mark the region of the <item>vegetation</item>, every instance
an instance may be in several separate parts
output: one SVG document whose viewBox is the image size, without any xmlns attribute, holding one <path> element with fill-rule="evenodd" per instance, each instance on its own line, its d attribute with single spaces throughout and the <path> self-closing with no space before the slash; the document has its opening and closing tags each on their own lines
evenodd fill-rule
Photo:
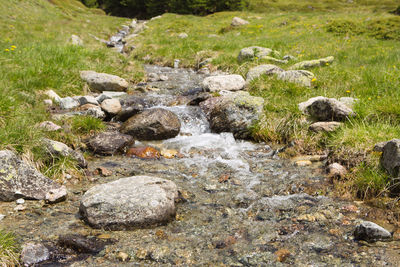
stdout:
<svg viewBox="0 0 400 267">
<path fill-rule="evenodd" d="M 265 117 L 254 130 L 255 137 L 264 141 L 284 143 L 296 140 L 296 153 L 313 153 L 328 149 L 333 157 L 353 169 L 357 174 L 348 181 L 355 194 L 361 196 L 372 196 L 385 189 L 386 175 L 379 168 L 379 159 L 371 153 L 375 143 L 400 137 L 400 110 L 398 104 L 400 97 L 399 59 L 400 49 L 398 44 L 399 18 L 389 13 L 396 5 L 395 1 L 388 1 L 386 7 L 374 1 L 365 1 L 366 5 L 358 4 L 353 6 L 352 12 L 347 11 L 352 7 L 344 1 L 318 1 L 320 7 L 311 12 L 296 8 L 308 1 L 296 1 L 292 7 L 295 11 L 274 13 L 232 12 L 222 12 L 202 17 L 166 14 L 160 19 L 151 21 L 147 30 L 136 42 L 137 48 L 131 57 L 151 63 L 173 66 L 174 59 L 180 59 L 183 66 L 196 68 L 205 59 L 212 58 L 210 69 L 220 69 L 246 76 L 247 71 L 254 66 L 271 62 L 259 59 L 242 63 L 236 60 L 241 48 L 255 45 L 275 49 L 283 55 L 289 54 L 298 58 L 287 65 L 279 64 L 283 69 L 299 61 L 326 57 L 331 55 L 335 57 L 334 63 L 328 66 L 310 69 L 316 76 L 312 88 L 306 88 L 276 80 L 274 77 L 262 77 L 249 84 L 249 91 L 253 94 L 261 96 L 266 100 Z M 346 122 L 344 127 L 331 134 L 311 133 L 305 118 L 297 108 L 298 103 L 319 95 L 337 98 L 348 96 L 359 99 L 354 108 L 359 116 Z M 247 20 L 251 23 L 240 27 L 228 27 L 234 15 Z M 274 1 L 270 8 L 285 10 L 284 4 L 292 1 Z M 181 39 L 176 36 L 182 32 L 188 33 L 189 38 Z M 335 12 L 325 12 L 329 8 L 335 8 Z M 360 164 L 368 165 L 367 171 Z"/>
<path fill-rule="evenodd" d="M 16 266 L 18 263 L 18 255 L 19 247 L 18 247 L 13 234 L 5 232 L 4 230 L 0 230 L 0 266 Z"/>
</svg>

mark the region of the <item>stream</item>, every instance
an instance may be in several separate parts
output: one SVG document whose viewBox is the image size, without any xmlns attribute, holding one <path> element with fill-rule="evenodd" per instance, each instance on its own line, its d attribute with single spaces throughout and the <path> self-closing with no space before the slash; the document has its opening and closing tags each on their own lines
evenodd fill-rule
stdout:
<svg viewBox="0 0 400 267">
<path fill-rule="evenodd" d="M 178 151 L 180 156 L 175 158 L 143 159 L 121 155 L 106 157 L 93 157 L 89 159 L 89 177 L 82 180 L 71 179 L 65 182 L 69 192 L 68 200 L 51 206 L 39 201 L 26 201 L 24 211 L 14 211 L 16 203 L 0 203 L 0 212 L 7 215 L 1 222 L 4 228 L 16 233 L 21 242 L 32 241 L 44 242 L 51 248 L 61 235 L 74 234 L 90 237 L 106 242 L 107 246 L 97 254 L 73 255 L 64 251 L 52 259 L 36 266 L 287 266 L 397 266 L 399 258 L 396 242 L 379 242 L 372 244 L 354 241 L 353 231 L 363 214 L 364 206 L 327 197 L 327 180 L 322 171 L 323 161 L 306 167 L 296 167 L 293 161 L 282 159 L 274 155 L 274 150 L 267 144 L 236 140 L 231 133 L 216 134 L 211 132 L 207 119 L 199 107 L 184 105 L 185 96 L 198 89 L 205 75 L 188 69 L 148 66 L 144 66 L 147 72 L 167 76 L 168 80 L 145 83 L 146 91 L 137 95 L 150 100 L 148 108 L 163 107 L 177 114 L 181 122 L 181 132 L 176 138 L 160 141 L 136 142 L 135 146 L 143 145 Z M 175 220 L 163 226 L 127 231 L 107 231 L 91 228 L 82 221 L 78 213 L 81 196 L 94 185 L 108 182 L 133 175 L 144 175 L 155 176 L 176 182 L 180 192 L 180 199 Z M 94 171 L 100 167 L 105 168 L 113 174 L 105 178 Z M 121 253 L 127 254 L 128 258 L 122 259 Z"/>
</svg>

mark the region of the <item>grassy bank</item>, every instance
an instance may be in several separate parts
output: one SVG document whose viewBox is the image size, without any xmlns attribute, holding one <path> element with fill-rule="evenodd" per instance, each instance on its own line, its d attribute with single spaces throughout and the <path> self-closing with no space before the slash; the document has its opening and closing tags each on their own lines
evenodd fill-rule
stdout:
<svg viewBox="0 0 400 267">
<path fill-rule="evenodd" d="M 385 186 L 386 175 L 379 169 L 378 155 L 371 152 L 375 143 L 388 140 L 400 136 L 400 109 L 398 104 L 400 97 L 400 50 L 398 34 L 400 30 L 400 18 L 389 13 L 396 5 L 395 1 L 388 1 L 386 6 L 370 1 L 364 5 L 351 6 L 338 1 L 320 1 L 321 5 L 325 3 L 331 11 L 335 2 L 337 9 L 332 12 L 321 11 L 305 12 L 293 5 L 291 10 L 287 10 L 282 6 L 274 6 L 279 12 L 269 13 L 237 12 L 225 12 L 202 17 L 165 14 L 162 18 L 148 23 L 149 27 L 137 42 L 137 48 L 131 57 L 151 63 L 171 65 L 175 59 L 180 59 L 183 66 L 196 67 L 206 58 L 213 58 L 210 67 L 244 75 L 250 68 L 257 65 L 271 62 L 258 60 L 241 63 L 236 60 L 241 48 L 257 45 L 278 50 L 283 55 L 290 54 L 298 59 L 280 67 L 285 68 L 299 61 L 334 56 L 335 60 L 332 65 L 311 69 L 316 76 L 312 89 L 282 82 L 270 77 L 262 77 L 252 82 L 249 86 L 250 93 L 264 97 L 266 101 L 265 111 L 266 117 L 256 128 L 255 135 L 258 139 L 272 142 L 285 143 L 295 140 L 297 144 L 295 153 L 313 153 L 327 149 L 334 152 L 332 157 L 354 169 L 355 173 L 351 179 L 351 188 L 361 196 L 372 196 L 381 192 Z M 328 134 L 316 134 L 309 132 L 305 118 L 297 108 L 297 104 L 318 95 L 336 98 L 349 96 L 360 100 L 354 108 L 358 115 L 334 133 Z M 234 15 L 248 20 L 251 24 L 236 28 L 228 27 Z M 177 38 L 180 32 L 186 32 L 189 37 L 185 39 Z M 352 31 L 352 25 L 357 25 L 359 31 Z M 288 1 L 276 1 L 277 4 Z M 304 3 L 308 1 L 295 1 Z"/>
</svg>

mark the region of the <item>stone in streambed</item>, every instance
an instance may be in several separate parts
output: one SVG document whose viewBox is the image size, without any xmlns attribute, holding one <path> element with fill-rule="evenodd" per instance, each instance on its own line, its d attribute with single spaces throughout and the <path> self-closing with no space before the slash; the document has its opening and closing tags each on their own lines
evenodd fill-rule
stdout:
<svg viewBox="0 0 400 267">
<path fill-rule="evenodd" d="M 36 264 L 47 260 L 50 259 L 50 253 L 49 249 L 44 246 L 43 244 L 39 243 L 28 242 L 23 245 L 21 254 L 20 258 L 22 263 L 26 266 L 31 266 Z"/>
<path fill-rule="evenodd" d="M 102 155 L 113 155 L 119 151 L 120 151 L 125 147 L 133 142 L 132 136 L 120 133 L 116 131 L 112 131 L 110 132 L 103 132 L 96 135 L 90 138 L 87 143 L 89 149 L 93 151 L 94 153 Z"/>
<path fill-rule="evenodd" d="M 77 252 L 78 253 L 83 253 L 96 254 L 103 250 L 104 249 L 106 244 L 110 243 L 108 240 L 108 242 L 97 238 L 95 237 L 86 237 L 81 235 L 75 234 L 68 234 L 66 235 L 60 236 L 58 240 L 58 245 L 62 247 L 71 249 Z"/>
<path fill-rule="evenodd" d="M 208 77 L 203 80 L 203 88 L 211 92 L 216 92 L 224 90 L 231 91 L 235 91 L 242 90 L 245 86 L 245 81 L 241 75 L 220 75 L 216 76 L 212 76 Z"/>
<path fill-rule="evenodd" d="M 391 233 L 382 227 L 372 222 L 368 221 L 365 221 L 356 226 L 356 228 L 354 232 L 354 236 L 356 240 L 363 240 L 369 242 L 382 241 L 386 241 L 391 239 L 392 237 Z"/>
<path fill-rule="evenodd" d="M 155 177 L 143 176 L 132 176 L 134 177 L 123 178 L 113 182 L 96 186 L 90 189 L 83 195 L 80 206 L 80 212 L 86 222 L 94 228 L 103 228 L 113 230 L 121 230 L 145 227 L 162 224 L 167 222 L 173 219 L 176 213 L 175 200 L 178 196 L 178 191 L 176 185 L 171 181 Z"/>
<path fill-rule="evenodd" d="M 111 115 L 114 116 L 119 113 L 122 109 L 122 107 L 119 100 L 117 99 L 105 99 L 101 104 L 101 106 L 102 110 Z"/>
<path fill-rule="evenodd" d="M 147 147 L 135 147 L 131 148 L 127 151 L 126 156 L 131 157 L 135 156 L 144 159 L 159 159 L 161 155 L 159 151 L 156 149 L 152 147 Z"/>
<path fill-rule="evenodd" d="M 50 179 L 46 177 L 34 168 L 23 161 L 13 152 L 8 150 L 2 150 L 0 153 L 0 201 L 13 201 L 22 197 L 26 199 L 42 200 L 46 199 L 46 194 L 52 190 L 57 190 L 62 188 L 62 186 Z"/>
<path fill-rule="evenodd" d="M 139 140 L 161 140 L 165 139 L 172 138 L 178 135 L 180 131 L 181 124 L 177 115 L 170 111 L 160 108 L 156 108 L 143 111 L 143 112 L 133 116 L 124 123 L 121 128 L 121 133 L 128 134 Z"/>
</svg>

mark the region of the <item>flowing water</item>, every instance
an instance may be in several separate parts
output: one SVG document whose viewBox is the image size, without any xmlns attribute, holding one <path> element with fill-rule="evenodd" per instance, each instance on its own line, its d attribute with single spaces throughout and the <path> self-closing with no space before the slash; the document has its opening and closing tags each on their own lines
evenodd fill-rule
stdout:
<svg viewBox="0 0 400 267">
<path fill-rule="evenodd" d="M 367 245 L 353 240 L 353 229 L 367 208 L 328 197 L 326 179 L 320 169 L 322 162 L 308 167 L 297 167 L 289 160 L 279 159 L 267 144 L 236 140 L 231 133 L 212 134 L 206 118 L 198 106 L 175 105 L 175 100 L 190 91 L 195 91 L 204 76 L 191 70 L 146 66 L 147 72 L 167 75 L 169 80 L 149 83 L 145 86 L 152 90 L 139 96 L 152 100 L 148 107 L 163 107 L 178 115 L 182 124 L 180 135 L 172 139 L 154 142 L 138 142 L 134 145 L 150 145 L 161 150 L 168 149 L 179 151 L 180 157 L 170 159 L 166 158 L 147 160 L 122 156 L 104 157 L 93 157 L 88 164 L 91 172 L 101 166 L 113 172 L 108 178 L 94 175 L 82 181 L 68 180 L 66 184 L 70 191 L 69 197 L 65 202 L 54 205 L 47 205 L 41 202 L 27 201 L 25 211 L 14 212 L 15 203 L 0 203 L 0 213 L 8 215 L 0 222 L 4 227 L 17 233 L 21 241 L 38 241 L 55 242 L 59 236 L 72 233 L 95 237 L 112 243 L 97 255 L 88 255 L 82 258 L 64 256 L 43 265 L 48 266 L 70 265 L 75 266 L 287 266 L 397 266 L 399 258 L 395 242 Z M 78 214 L 79 202 L 84 192 L 92 186 L 132 175 L 151 175 L 175 181 L 180 191 L 181 199 L 177 206 L 176 219 L 166 225 L 129 231 L 105 231 L 91 228 L 83 223 Z M 128 254 L 130 259 L 126 263 L 117 259 L 120 252 Z"/>
</svg>

